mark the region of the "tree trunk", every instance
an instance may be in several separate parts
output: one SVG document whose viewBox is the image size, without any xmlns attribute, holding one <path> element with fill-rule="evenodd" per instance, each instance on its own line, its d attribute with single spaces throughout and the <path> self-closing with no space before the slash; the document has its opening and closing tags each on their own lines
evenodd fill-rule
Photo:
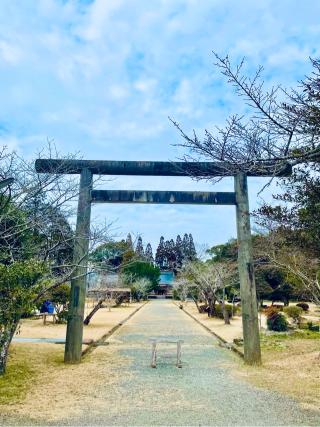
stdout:
<svg viewBox="0 0 320 427">
<path fill-rule="evenodd" d="M 208 317 L 213 317 L 214 311 L 214 303 L 212 299 L 208 299 Z"/>
<path fill-rule="evenodd" d="M 13 337 L 17 328 L 19 321 L 15 321 L 7 331 L 6 330 L 2 333 L 2 337 L 0 334 L 0 376 L 5 374 L 6 367 L 9 350 L 10 345 Z"/>
<path fill-rule="evenodd" d="M 85 324 L 83 325 L 88 325 L 90 322 L 95 313 L 101 308 L 103 303 L 105 299 L 105 298 L 101 299 L 100 299 L 96 305 L 86 317 L 83 323 Z"/>
<path fill-rule="evenodd" d="M 223 299 L 221 304 L 222 306 L 223 317 L 224 319 L 225 324 L 229 324 L 230 326 L 230 317 L 228 312 L 225 306 L 225 300 Z"/>
<path fill-rule="evenodd" d="M 235 311 L 235 295 L 233 295 L 232 304 L 232 317 L 234 317 Z"/>
<path fill-rule="evenodd" d="M 196 306 L 199 313 L 201 312 L 199 307 L 198 300 L 197 301 L 194 297 L 193 300 Z"/>
</svg>

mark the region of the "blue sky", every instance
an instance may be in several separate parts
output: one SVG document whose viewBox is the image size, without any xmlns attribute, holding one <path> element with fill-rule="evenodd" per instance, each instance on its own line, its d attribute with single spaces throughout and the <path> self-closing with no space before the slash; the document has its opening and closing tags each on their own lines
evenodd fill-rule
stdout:
<svg viewBox="0 0 320 427">
<path fill-rule="evenodd" d="M 319 57 L 320 15 L 320 2 L 313 0 L 255 0 L 68 0 L 0 0 L 0 143 L 18 151 L 23 155 L 29 157 L 46 144 L 47 139 L 53 139 L 60 153 L 79 152 L 83 158 L 123 160 L 176 160 L 183 152 L 173 144 L 180 143 L 180 136 L 168 120 L 168 116 L 175 118 L 187 132 L 196 129 L 201 135 L 205 128 L 211 129 L 224 122 L 229 113 L 240 113 L 245 110 L 243 105 L 213 66 L 213 50 L 222 55 L 228 54 L 236 63 L 245 55 L 249 74 L 260 64 L 264 66 L 267 84 L 279 83 L 289 87 L 312 70 L 307 57 Z M 168 238 L 175 237 L 177 233 L 192 232 L 197 243 L 210 245 L 224 241 L 235 235 L 234 207 L 105 205 L 94 208 L 93 215 L 96 221 L 114 222 L 114 233 L 121 237 L 130 232 L 141 235 L 155 246 L 161 234 Z M 213 185 L 174 178 L 137 178 L 121 177 L 106 183 L 105 188 L 124 189 L 170 189 L 211 190 Z M 252 209 L 257 206 L 257 192 L 263 183 L 261 179 L 250 179 L 250 200 Z M 214 186 L 214 190 L 232 191 L 233 183 L 226 179 Z M 269 190 L 262 195 L 267 199 L 271 196 Z"/>
</svg>

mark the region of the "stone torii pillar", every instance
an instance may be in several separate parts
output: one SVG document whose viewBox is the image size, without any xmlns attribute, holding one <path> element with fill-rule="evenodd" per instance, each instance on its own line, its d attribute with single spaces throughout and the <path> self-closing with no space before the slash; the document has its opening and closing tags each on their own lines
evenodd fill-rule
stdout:
<svg viewBox="0 0 320 427">
<path fill-rule="evenodd" d="M 76 363 L 81 361 L 83 334 L 83 326 L 86 292 L 87 270 L 90 230 L 91 204 L 92 174 L 89 168 L 82 168 L 80 176 L 80 183 L 75 238 L 74 242 L 73 263 L 76 267 L 71 280 L 71 286 L 70 303 L 69 305 L 66 338 L 65 353 L 64 359 L 66 363 Z"/>
<path fill-rule="evenodd" d="M 252 240 L 250 222 L 250 217 L 248 196 L 247 175 L 240 173 L 234 177 L 235 186 L 236 204 L 237 238 L 238 240 L 238 267 L 240 283 L 241 306 L 243 330 L 244 350 L 244 359 L 247 364 L 253 365 L 257 365 L 261 364 L 261 357 L 257 302 L 255 278 L 252 253 Z"/>
</svg>

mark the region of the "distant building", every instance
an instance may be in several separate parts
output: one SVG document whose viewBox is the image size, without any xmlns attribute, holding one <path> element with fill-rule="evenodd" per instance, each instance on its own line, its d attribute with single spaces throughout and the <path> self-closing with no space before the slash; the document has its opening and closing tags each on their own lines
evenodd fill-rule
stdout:
<svg viewBox="0 0 320 427">
<path fill-rule="evenodd" d="M 159 285 L 160 289 L 159 294 L 162 295 L 172 296 L 172 292 L 173 284 L 175 279 L 175 275 L 173 271 L 162 271 L 160 274 L 160 280 Z"/>
</svg>

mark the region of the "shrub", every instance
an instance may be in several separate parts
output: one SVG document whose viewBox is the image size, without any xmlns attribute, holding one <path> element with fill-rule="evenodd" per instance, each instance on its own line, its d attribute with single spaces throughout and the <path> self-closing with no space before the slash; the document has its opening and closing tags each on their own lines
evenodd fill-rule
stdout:
<svg viewBox="0 0 320 427">
<path fill-rule="evenodd" d="M 208 312 L 208 306 L 206 305 L 200 305 L 198 308 L 199 313 L 204 313 Z"/>
<path fill-rule="evenodd" d="M 304 302 L 299 302 L 301 303 L 297 303 L 296 306 L 301 308 L 303 311 L 307 312 L 309 310 L 309 306 L 308 304 Z"/>
<path fill-rule="evenodd" d="M 307 324 L 308 330 L 313 331 L 319 332 L 320 330 L 320 326 L 318 325 L 313 325 L 313 322 L 307 322 Z"/>
<path fill-rule="evenodd" d="M 300 320 L 303 310 L 301 307 L 295 306 L 289 306 L 284 308 L 284 312 L 286 313 L 288 317 L 292 319 L 294 323 L 296 323 Z"/>
<path fill-rule="evenodd" d="M 271 306 L 266 310 L 267 320 L 267 324 L 268 330 L 270 330 L 280 332 L 287 331 L 288 329 L 288 323 L 284 315 L 282 313 L 281 314 L 277 308 Z"/>
<path fill-rule="evenodd" d="M 220 304 L 216 304 L 214 308 L 213 315 L 215 317 L 221 318 L 222 319 L 224 318 L 223 315 L 222 305 Z M 225 304 L 225 307 L 229 315 L 229 318 L 232 318 L 232 305 L 230 304 Z M 238 307 L 235 306 L 234 309 L 234 314 L 236 314 Z"/>
<path fill-rule="evenodd" d="M 273 306 L 270 306 L 266 308 L 264 312 L 267 317 L 267 318 L 271 317 L 275 314 L 279 313 L 279 309 Z"/>
<path fill-rule="evenodd" d="M 176 300 L 180 300 L 180 297 L 178 291 L 175 289 L 173 289 L 173 299 Z"/>
<path fill-rule="evenodd" d="M 273 304 L 272 307 L 276 307 L 275 308 L 279 310 L 277 311 L 283 311 L 284 306 L 281 304 Z"/>
</svg>

